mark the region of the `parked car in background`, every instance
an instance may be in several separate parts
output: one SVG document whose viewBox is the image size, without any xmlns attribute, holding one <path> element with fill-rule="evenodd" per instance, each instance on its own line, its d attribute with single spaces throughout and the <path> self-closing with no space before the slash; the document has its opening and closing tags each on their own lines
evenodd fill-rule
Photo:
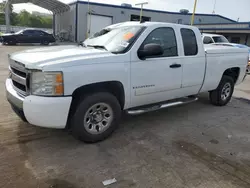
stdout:
<svg viewBox="0 0 250 188">
<path fill-rule="evenodd" d="M 229 43 L 229 42 L 223 35 L 211 34 L 203 33 L 202 36 L 203 43 L 206 44 L 221 43 Z"/>
<path fill-rule="evenodd" d="M 55 42 L 55 39 L 53 35 L 41 30 L 35 29 L 26 29 L 15 33 L 2 34 L 1 36 L 1 40 L 3 44 L 16 45 L 14 44 L 21 43 L 39 43 L 43 45 L 48 45 L 51 43 Z"/>
<path fill-rule="evenodd" d="M 214 45 L 219 45 L 228 46 L 240 48 L 247 48 L 249 52 L 249 62 L 247 66 L 247 70 L 246 70 L 248 75 L 249 73 L 250 75 L 250 47 L 246 45 L 234 43 L 219 43 Z"/>
</svg>

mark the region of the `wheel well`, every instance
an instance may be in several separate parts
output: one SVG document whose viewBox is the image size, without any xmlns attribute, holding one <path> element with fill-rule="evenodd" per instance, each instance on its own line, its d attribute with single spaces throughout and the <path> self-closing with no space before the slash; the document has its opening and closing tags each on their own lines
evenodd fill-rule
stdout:
<svg viewBox="0 0 250 188">
<path fill-rule="evenodd" d="M 237 82 L 239 75 L 240 72 L 240 68 L 238 67 L 233 67 L 235 68 L 230 68 L 226 70 L 223 74 L 224 75 L 229 76 L 233 78 L 235 83 Z"/>
<path fill-rule="evenodd" d="M 68 118 L 67 127 L 70 123 L 69 121 L 71 117 L 75 112 L 78 102 L 84 98 L 86 96 L 92 93 L 99 92 L 108 92 L 112 94 L 116 97 L 120 104 L 122 110 L 124 107 L 125 101 L 125 97 L 124 88 L 121 82 L 117 81 L 110 81 L 106 82 L 103 82 L 85 85 L 78 88 L 73 92 L 72 96 L 72 100 L 69 114 Z"/>
</svg>

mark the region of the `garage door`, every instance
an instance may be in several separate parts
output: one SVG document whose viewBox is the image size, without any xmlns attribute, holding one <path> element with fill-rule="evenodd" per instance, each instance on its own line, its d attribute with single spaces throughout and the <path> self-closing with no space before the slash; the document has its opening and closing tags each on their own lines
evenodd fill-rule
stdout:
<svg viewBox="0 0 250 188">
<path fill-rule="evenodd" d="M 90 36 L 91 36 L 95 33 L 106 27 L 110 25 L 112 25 L 112 17 L 103 16 L 95 15 L 90 15 L 90 19 L 88 18 L 88 27 L 90 27 Z M 89 22 L 90 20 L 91 20 L 90 25 Z"/>
</svg>

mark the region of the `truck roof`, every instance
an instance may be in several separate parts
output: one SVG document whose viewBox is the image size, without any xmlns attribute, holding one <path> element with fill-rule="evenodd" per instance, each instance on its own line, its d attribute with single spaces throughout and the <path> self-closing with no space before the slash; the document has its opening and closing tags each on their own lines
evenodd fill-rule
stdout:
<svg viewBox="0 0 250 188">
<path fill-rule="evenodd" d="M 222 35 L 216 34 L 202 33 L 202 36 L 214 37 L 219 36 L 224 36 Z"/>
<path fill-rule="evenodd" d="M 146 26 L 146 27 L 154 25 L 164 26 L 168 26 L 172 25 L 180 27 L 190 28 L 191 29 L 195 29 L 193 28 L 197 29 L 197 27 L 185 25 L 179 24 L 170 23 L 162 22 L 143 22 L 143 23 L 135 21 L 127 21 L 129 22 L 124 22 L 116 24 L 111 25 L 107 27 L 109 29 L 121 27 L 130 26 Z"/>
</svg>

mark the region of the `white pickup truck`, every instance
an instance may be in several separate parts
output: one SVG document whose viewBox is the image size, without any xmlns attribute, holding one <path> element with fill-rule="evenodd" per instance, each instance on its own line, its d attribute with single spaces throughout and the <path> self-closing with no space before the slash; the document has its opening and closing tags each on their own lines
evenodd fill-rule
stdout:
<svg viewBox="0 0 250 188">
<path fill-rule="evenodd" d="M 225 37 L 222 35 L 215 34 L 211 34 L 203 33 L 202 35 L 202 39 L 204 44 L 212 44 L 225 43 L 229 43 L 229 42 L 226 37 Z"/>
<path fill-rule="evenodd" d="M 230 100 L 233 93 L 235 84 L 239 84 L 244 80 L 246 73 L 246 68 L 249 58 L 248 50 L 244 49 L 210 45 L 204 49 L 201 35 L 198 29 L 190 26 L 165 23 L 148 22 L 144 23 L 132 22 L 126 22 L 107 27 L 85 41 L 82 45 L 68 46 L 58 46 L 34 49 L 16 53 L 9 55 L 10 74 L 6 81 L 6 88 L 7 98 L 13 109 L 22 119 L 34 125 L 50 128 L 70 128 L 75 137 L 86 142 L 96 142 L 105 139 L 116 129 L 122 110 L 134 115 L 155 110 L 196 101 L 199 94 L 203 92 L 209 92 L 211 103 L 218 106 L 226 105 Z"/>
</svg>

